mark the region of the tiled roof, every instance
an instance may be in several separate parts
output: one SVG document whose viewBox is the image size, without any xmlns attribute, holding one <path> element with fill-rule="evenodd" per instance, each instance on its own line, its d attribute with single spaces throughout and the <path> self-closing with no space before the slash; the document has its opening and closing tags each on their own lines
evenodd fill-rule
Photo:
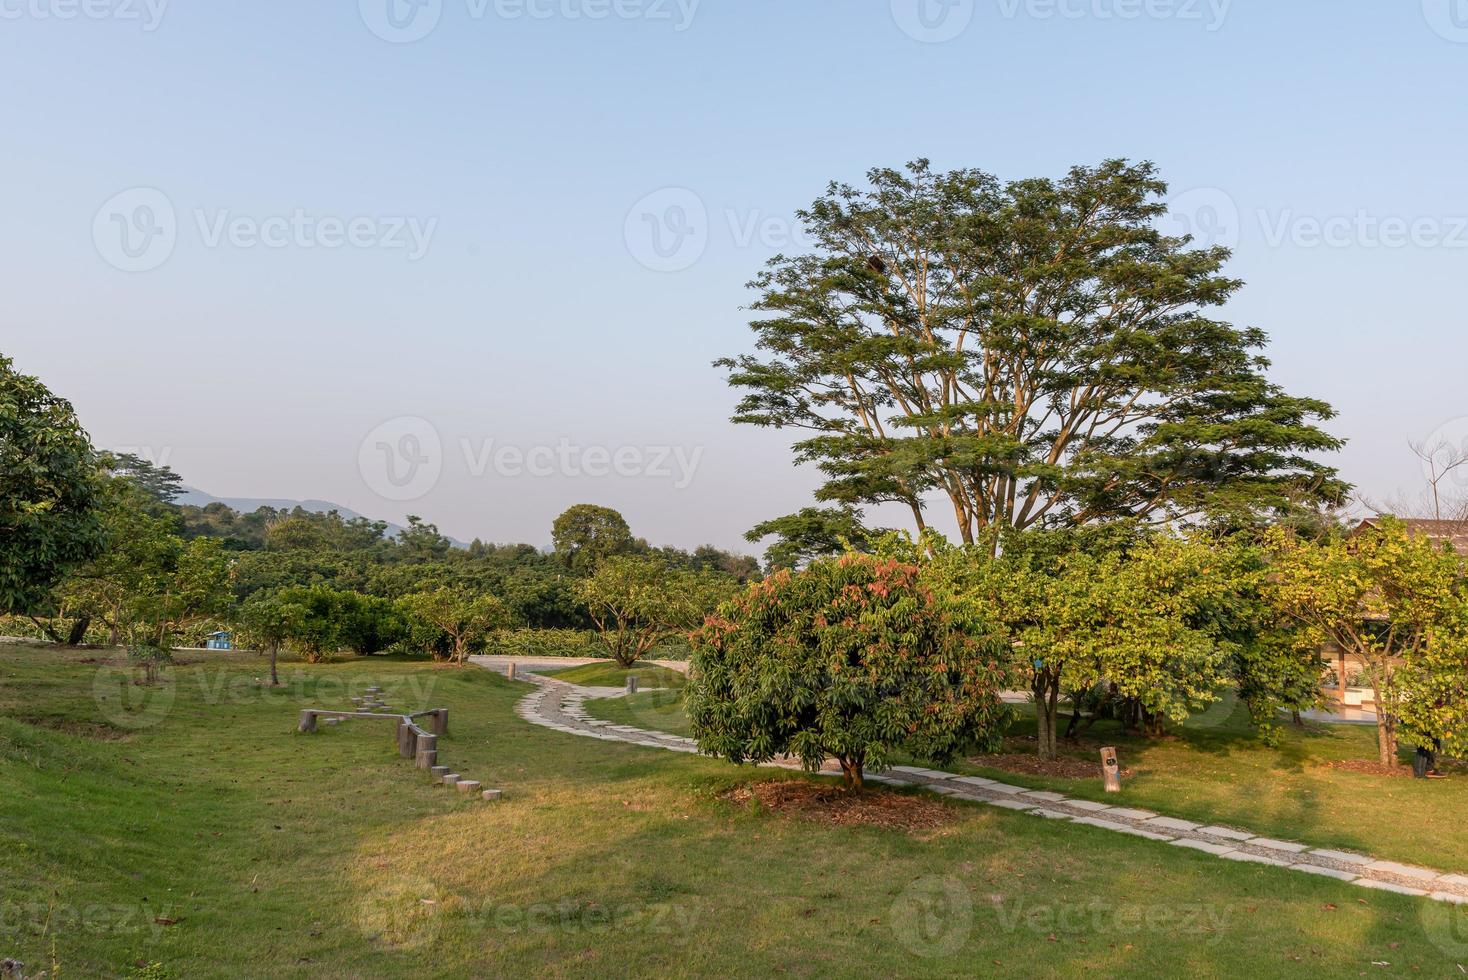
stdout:
<svg viewBox="0 0 1468 980">
<path fill-rule="evenodd" d="M 1411 535 L 1425 537 L 1437 543 L 1448 543 L 1459 554 L 1468 555 L 1468 521 L 1398 518 Z M 1357 531 L 1377 526 L 1377 518 L 1370 518 L 1362 521 Z"/>
</svg>

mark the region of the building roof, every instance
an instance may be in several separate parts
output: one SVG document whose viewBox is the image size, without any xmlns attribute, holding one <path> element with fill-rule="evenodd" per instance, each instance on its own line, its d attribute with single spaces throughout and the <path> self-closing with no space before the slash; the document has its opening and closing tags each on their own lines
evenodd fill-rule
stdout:
<svg viewBox="0 0 1468 980">
<path fill-rule="evenodd" d="M 1403 524 L 1410 535 L 1425 537 L 1436 544 L 1449 544 L 1457 554 L 1468 555 L 1468 521 L 1403 518 L 1396 518 Z M 1377 527 L 1379 519 L 1388 515 L 1381 515 L 1376 518 L 1363 519 L 1356 532 Z"/>
</svg>

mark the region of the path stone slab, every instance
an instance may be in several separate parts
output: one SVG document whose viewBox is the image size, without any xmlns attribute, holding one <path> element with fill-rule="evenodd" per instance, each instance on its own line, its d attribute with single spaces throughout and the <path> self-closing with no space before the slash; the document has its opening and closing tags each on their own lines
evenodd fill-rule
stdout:
<svg viewBox="0 0 1468 980">
<path fill-rule="evenodd" d="M 1035 808 L 1034 804 L 1012 799 L 999 798 L 997 799 L 984 799 L 980 801 L 993 806 L 1019 811 L 1028 811 Z"/>
<path fill-rule="evenodd" d="M 980 777 L 968 776 L 958 776 L 951 781 L 961 783 L 973 786 L 990 787 L 997 785 L 997 781 Z"/>
<path fill-rule="evenodd" d="M 1456 874 L 1443 875 L 1439 880 L 1440 883 L 1459 887 L 1468 888 L 1468 876 Z"/>
<path fill-rule="evenodd" d="M 1354 872 L 1346 871 L 1305 863 L 1290 864 L 1292 870 L 1298 871 L 1345 881 L 1354 881 L 1360 876 Z"/>
<path fill-rule="evenodd" d="M 1220 826 L 1204 826 L 1197 831 L 1203 834 L 1241 842 L 1253 839 L 1255 835 L 1251 833 Z"/>
<path fill-rule="evenodd" d="M 1461 905 L 1468 905 L 1468 896 L 1444 892 L 1432 892 L 1430 896 L 1433 900 Z"/>
<path fill-rule="evenodd" d="M 1147 829 L 1163 829 L 1183 831 L 1195 831 L 1199 829 L 1200 825 L 1196 823 L 1176 818 L 1157 816 L 1146 821 Z"/>
<path fill-rule="evenodd" d="M 1427 890 L 1398 885 L 1393 883 L 1362 877 L 1358 879 L 1353 883 L 1361 887 L 1420 897 L 1428 895 Z"/>
<path fill-rule="evenodd" d="M 1271 865 L 1281 867 L 1290 867 L 1290 862 L 1280 858 L 1253 854 L 1239 850 L 1233 850 L 1219 856 L 1230 860 Z"/>
<path fill-rule="evenodd" d="M 1225 845 L 1183 838 L 1171 841 L 1172 845 L 1188 848 L 1219 856 L 1226 855 L 1235 849 Z"/>
<path fill-rule="evenodd" d="M 1025 788 L 1006 784 L 999 782 L 994 782 L 987 785 L 986 788 L 994 792 L 998 792 L 1013 796 L 1019 796 L 1026 792 Z"/>
<path fill-rule="evenodd" d="M 1371 870 L 1378 871 L 1416 880 L 1433 881 L 1440 877 L 1440 873 L 1434 870 L 1402 864 L 1395 862 L 1383 860 L 1376 860 L 1365 866 Z"/>
<path fill-rule="evenodd" d="M 1027 790 L 1022 795 L 1028 798 L 1052 802 L 1059 802 L 1067 799 L 1065 794 L 1055 792 L 1038 790 Z"/>
<path fill-rule="evenodd" d="M 1031 812 L 1036 815 L 1040 816 L 1047 819 L 1064 820 L 1068 820 L 1072 819 L 1071 815 L 1057 811 L 1043 808 L 1034 808 Z"/>
<path fill-rule="evenodd" d="M 1091 812 L 1106 811 L 1113 809 L 1107 804 L 1087 800 L 1067 799 L 1061 801 L 1066 805 L 1073 808 Z"/>
<path fill-rule="evenodd" d="M 1108 815 L 1114 818 L 1133 820 L 1149 820 L 1159 816 L 1154 812 L 1142 809 L 1116 807 L 1112 807 L 1109 811 Z"/>
<path fill-rule="evenodd" d="M 1249 845 L 1275 851 L 1297 854 L 1307 850 L 1307 845 L 1259 837 L 1254 837 L 1247 840 Z"/>
<path fill-rule="evenodd" d="M 1076 817 L 1073 822 L 1121 833 L 1162 841 L 1172 841 L 1173 837 L 1153 831 L 1136 828 L 1129 825 L 1094 817 Z"/>
</svg>

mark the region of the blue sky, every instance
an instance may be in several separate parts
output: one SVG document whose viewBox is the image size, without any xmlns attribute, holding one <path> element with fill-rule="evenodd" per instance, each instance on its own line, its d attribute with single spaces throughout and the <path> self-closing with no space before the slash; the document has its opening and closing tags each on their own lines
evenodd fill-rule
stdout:
<svg viewBox="0 0 1468 980">
<path fill-rule="evenodd" d="M 709 361 L 748 348 L 744 282 L 788 241 L 792 213 L 833 180 L 925 155 L 941 167 L 978 166 L 1006 178 L 1053 174 L 1114 155 L 1156 161 L 1180 201 L 1179 219 L 1237 248 L 1231 271 L 1249 282 L 1227 314 L 1270 333 L 1277 381 L 1337 405 L 1343 475 L 1376 498 L 1422 488 L 1407 438 L 1468 437 L 1461 285 L 1467 270 L 1468 2 L 1344 0 L 931 0 L 925 29 L 912 0 L 428 0 L 420 11 L 394 0 L 410 43 L 385 20 L 386 1 L 0 0 L 0 172 L 1 350 L 73 400 L 99 446 L 141 448 L 214 495 L 327 498 L 384 519 L 418 512 L 461 539 L 548 541 L 550 520 L 567 505 L 590 500 L 622 509 L 636 532 L 660 543 L 736 545 L 753 522 L 806 505 L 816 476 L 790 467 L 785 435 L 729 425 L 733 395 Z M 670 256 L 655 251 L 641 213 L 695 232 Z M 424 465 L 385 482 L 373 461 L 399 451 Z M 118 252 L 124 229 L 138 254 Z"/>
</svg>

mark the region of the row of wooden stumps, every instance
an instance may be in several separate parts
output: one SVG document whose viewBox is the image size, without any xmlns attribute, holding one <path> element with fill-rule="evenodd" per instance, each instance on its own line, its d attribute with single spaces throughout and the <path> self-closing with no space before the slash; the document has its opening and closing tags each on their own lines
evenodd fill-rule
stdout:
<svg viewBox="0 0 1468 980">
<path fill-rule="evenodd" d="M 381 689 L 371 688 L 367 692 L 370 700 L 353 698 L 363 710 L 353 711 L 335 711 L 319 709 L 302 709 L 298 728 L 301 733 L 316 732 L 318 720 L 332 726 L 350 718 L 395 718 L 397 722 L 395 733 L 399 754 L 404 758 L 414 760 L 416 768 L 427 770 L 440 785 L 451 786 L 464 793 L 479 792 L 484 800 L 491 801 L 502 798 L 502 790 L 483 788 L 480 781 L 465 779 L 445 766 L 438 765 L 438 739 L 448 732 L 448 709 L 440 708 L 408 715 L 395 715 L 383 712 L 380 700 Z M 419 725 L 418 719 L 427 719 L 427 729 Z"/>
</svg>

